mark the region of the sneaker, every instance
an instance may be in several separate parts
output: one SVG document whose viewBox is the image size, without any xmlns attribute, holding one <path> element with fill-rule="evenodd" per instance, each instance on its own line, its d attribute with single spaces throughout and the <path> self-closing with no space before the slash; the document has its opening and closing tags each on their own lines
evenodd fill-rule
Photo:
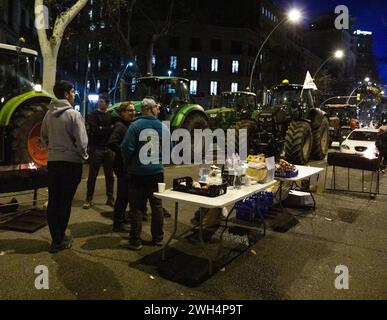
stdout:
<svg viewBox="0 0 387 320">
<path fill-rule="evenodd" d="M 126 241 L 121 241 L 120 244 L 120 246 L 131 250 L 138 251 L 142 249 L 142 244 L 140 243 L 133 243 Z"/>
<path fill-rule="evenodd" d="M 91 201 L 86 200 L 83 205 L 82 208 L 85 209 L 89 209 L 93 206 L 93 202 Z"/>
<path fill-rule="evenodd" d="M 109 198 L 108 200 L 107 198 L 106 205 L 107 205 L 114 208 L 115 202 L 114 198 Z"/>
<path fill-rule="evenodd" d="M 73 240 L 72 236 L 65 236 L 61 243 L 59 244 L 53 242 L 50 247 L 49 249 L 49 253 L 56 253 L 63 250 L 71 248 Z"/>
<path fill-rule="evenodd" d="M 158 241 L 156 240 L 152 240 L 152 244 L 153 246 L 162 247 L 163 245 L 163 244 L 162 240 Z"/>
<path fill-rule="evenodd" d="M 113 232 L 128 232 L 130 231 L 130 227 L 127 225 L 123 223 L 118 223 L 120 224 L 113 224 Z"/>
</svg>

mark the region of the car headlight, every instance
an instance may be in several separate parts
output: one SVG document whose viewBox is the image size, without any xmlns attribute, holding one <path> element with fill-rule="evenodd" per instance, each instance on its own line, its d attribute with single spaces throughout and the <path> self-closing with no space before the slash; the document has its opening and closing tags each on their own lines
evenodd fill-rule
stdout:
<svg viewBox="0 0 387 320">
<path fill-rule="evenodd" d="M 345 145 L 346 144 L 342 144 L 341 147 L 342 149 L 346 150 L 350 150 L 349 146 Z"/>
</svg>

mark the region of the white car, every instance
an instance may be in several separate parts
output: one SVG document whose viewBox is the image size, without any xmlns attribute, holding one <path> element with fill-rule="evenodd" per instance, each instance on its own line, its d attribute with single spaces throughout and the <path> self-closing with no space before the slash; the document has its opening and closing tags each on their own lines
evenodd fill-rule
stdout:
<svg viewBox="0 0 387 320">
<path fill-rule="evenodd" d="M 344 153 L 351 154 L 361 155 L 371 159 L 377 157 L 378 157 L 378 151 L 376 147 L 375 143 L 378 133 L 378 129 L 355 129 L 349 134 L 345 140 L 341 143 L 340 148 L 340 152 Z"/>
</svg>

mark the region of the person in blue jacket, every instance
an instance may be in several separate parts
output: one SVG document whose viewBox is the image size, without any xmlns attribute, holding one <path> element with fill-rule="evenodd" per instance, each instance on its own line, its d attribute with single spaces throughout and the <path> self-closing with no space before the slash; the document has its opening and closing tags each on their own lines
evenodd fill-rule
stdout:
<svg viewBox="0 0 387 320">
<path fill-rule="evenodd" d="M 133 250 L 141 250 L 142 246 L 141 234 L 142 232 L 142 220 L 148 199 L 151 207 L 151 224 L 152 244 L 159 246 L 162 244 L 163 236 L 163 214 L 162 201 L 154 196 L 153 193 L 158 191 L 158 183 L 164 182 L 164 169 L 162 159 L 162 152 L 163 148 L 169 148 L 168 152 L 170 152 L 170 146 L 163 145 L 166 137 L 170 143 L 170 133 L 168 127 L 163 124 L 157 117 L 160 105 L 152 98 L 144 98 L 141 103 L 141 110 L 142 116 L 134 120 L 129 127 L 121 145 L 121 151 L 123 160 L 128 172 L 131 176 L 131 190 L 133 190 L 133 209 L 129 239 L 129 248 Z"/>
</svg>

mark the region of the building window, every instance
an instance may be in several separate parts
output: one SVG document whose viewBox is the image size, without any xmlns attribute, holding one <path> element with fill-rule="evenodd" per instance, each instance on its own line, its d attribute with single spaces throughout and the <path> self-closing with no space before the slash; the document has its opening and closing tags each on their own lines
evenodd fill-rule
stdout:
<svg viewBox="0 0 387 320">
<path fill-rule="evenodd" d="M 101 69 L 102 64 L 101 59 L 98 59 L 98 71 L 102 70 Z"/>
<path fill-rule="evenodd" d="M 89 79 L 87 82 L 87 89 L 90 89 L 90 85 L 91 83 Z"/>
<path fill-rule="evenodd" d="M 214 72 L 218 72 L 219 70 L 218 66 L 219 64 L 219 60 L 217 59 L 212 59 L 211 62 L 211 71 Z"/>
<path fill-rule="evenodd" d="M 99 42 L 98 47 L 100 52 L 102 49 L 102 42 Z"/>
<path fill-rule="evenodd" d="M 237 74 L 239 71 L 239 61 L 237 60 L 233 60 L 232 63 L 232 72 L 233 74 Z"/>
<path fill-rule="evenodd" d="M 217 39 L 211 39 L 210 46 L 212 51 L 216 52 L 220 52 L 222 49 L 222 44 L 221 40 Z"/>
<path fill-rule="evenodd" d="M 177 56 L 171 56 L 170 59 L 170 68 L 176 70 L 177 68 Z"/>
<path fill-rule="evenodd" d="M 180 38 L 176 37 L 170 37 L 169 40 L 169 48 L 174 49 L 179 49 L 180 45 Z"/>
<path fill-rule="evenodd" d="M 101 84 L 100 80 L 97 80 L 97 90 L 99 90 L 101 86 Z"/>
<path fill-rule="evenodd" d="M 191 57 L 191 71 L 198 71 L 198 58 L 196 57 Z"/>
<path fill-rule="evenodd" d="M 93 18 L 93 11 L 94 10 L 90 9 L 88 15 L 89 13 L 89 18 L 91 22 Z"/>
<path fill-rule="evenodd" d="M 91 68 L 91 62 L 92 61 L 88 60 L 88 70 L 92 69 Z"/>
<path fill-rule="evenodd" d="M 217 95 L 218 89 L 218 82 L 216 81 L 211 81 L 210 84 L 210 94 L 213 95 Z"/>
<path fill-rule="evenodd" d="M 202 49 L 201 39 L 199 38 L 191 38 L 190 43 L 190 50 L 193 51 L 201 51 Z"/>
<path fill-rule="evenodd" d="M 198 84 L 197 80 L 191 80 L 190 83 L 190 94 L 193 95 L 197 95 L 197 90 Z"/>
<path fill-rule="evenodd" d="M 232 41 L 231 46 L 231 54 L 235 54 L 238 55 L 242 54 L 242 43 L 237 41 Z"/>
<path fill-rule="evenodd" d="M 152 55 L 152 65 L 156 65 L 156 55 Z"/>
<path fill-rule="evenodd" d="M 265 13 L 265 9 L 266 8 L 262 7 L 262 15 L 266 14 Z"/>
<path fill-rule="evenodd" d="M 231 84 L 231 92 L 237 92 L 238 90 L 238 83 L 234 83 L 236 82 L 232 83 Z"/>
</svg>

